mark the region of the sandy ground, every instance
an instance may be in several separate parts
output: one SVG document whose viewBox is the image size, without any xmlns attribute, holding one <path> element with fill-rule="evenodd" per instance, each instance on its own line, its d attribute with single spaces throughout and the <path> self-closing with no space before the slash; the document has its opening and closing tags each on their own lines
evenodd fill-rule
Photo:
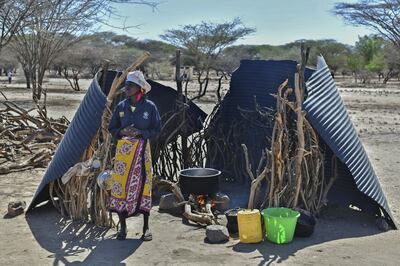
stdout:
<svg viewBox="0 0 400 266">
<path fill-rule="evenodd" d="M 330 209 L 323 214 L 312 237 L 304 239 L 296 238 L 292 243 L 284 245 L 275 245 L 266 241 L 259 244 L 241 244 L 236 237 L 224 244 L 208 244 L 204 242 L 205 229 L 182 224 L 181 219 L 168 214 L 159 212 L 157 206 L 153 207 L 150 223 L 153 234 L 153 241 L 144 243 L 139 240 L 142 224 L 142 217 L 128 219 L 128 240 L 120 242 L 114 239 L 115 229 L 105 230 L 87 224 L 73 223 L 66 221 L 52 208 L 44 206 L 36 209 L 27 216 L 21 215 L 12 219 L 0 219 L 0 265 L 63 265 L 67 264 L 98 265 L 271 265 L 278 263 L 290 265 L 400 265 L 400 231 L 380 232 L 372 218 L 349 209 Z M 396 221 L 400 222 L 400 180 L 398 174 L 400 170 L 400 87 L 396 85 L 386 88 L 349 88 L 341 89 L 343 97 L 381 183 Z M 29 204 L 45 169 L 36 169 L 28 171 L 0 176 L 0 209 L 5 212 L 8 202 L 15 200 L 24 200 Z M 72 93 L 61 80 L 51 80 L 47 82 L 49 103 L 48 108 L 50 116 L 65 115 L 71 119 L 85 92 Z M 31 106 L 29 92 L 23 89 L 23 84 L 1 85 L 0 89 L 8 98 L 26 106 Z M 83 81 L 83 87 L 87 87 L 90 81 Z M 206 109 L 210 109 L 210 105 L 202 104 Z"/>
</svg>

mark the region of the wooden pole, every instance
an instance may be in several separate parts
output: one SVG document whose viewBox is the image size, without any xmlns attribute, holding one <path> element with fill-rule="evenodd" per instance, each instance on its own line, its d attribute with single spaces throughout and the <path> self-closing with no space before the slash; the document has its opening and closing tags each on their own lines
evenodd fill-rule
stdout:
<svg viewBox="0 0 400 266">
<path fill-rule="evenodd" d="M 145 52 L 142 56 L 135 61 L 131 66 L 124 70 L 122 74 L 119 78 L 116 76 L 111 86 L 110 92 L 109 93 L 107 97 L 108 102 L 110 102 L 112 103 L 113 98 L 114 98 L 119 87 L 124 82 L 127 75 L 130 72 L 137 69 L 141 65 L 150 57 L 150 53 L 149 52 Z"/>
<path fill-rule="evenodd" d="M 180 72 L 181 64 L 181 52 L 180 50 L 176 50 L 176 65 L 175 78 L 177 85 L 178 101 L 182 102 L 181 103 L 179 110 L 183 113 L 182 117 L 182 121 L 183 125 L 181 137 L 182 152 L 183 164 L 183 168 L 188 168 L 189 165 L 188 160 L 187 136 L 186 131 L 186 122 L 185 124 L 186 116 L 186 112 L 185 108 L 186 102 L 186 98 L 183 94 L 182 89 L 182 77 Z"/>
<path fill-rule="evenodd" d="M 297 122 L 296 120 L 298 142 L 297 149 L 295 164 L 295 170 L 296 186 L 294 199 L 293 203 L 293 207 L 297 207 L 298 203 L 298 200 L 302 184 L 302 179 L 301 168 L 303 160 L 304 154 L 305 139 L 304 134 L 304 114 L 302 110 L 302 105 L 304 98 L 305 91 L 304 84 L 304 73 L 306 65 L 308 60 L 310 48 L 307 48 L 305 52 L 303 43 L 301 46 L 301 54 L 302 60 L 300 66 L 298 66 L 298 73 L 295 74 L 295 94 L 296 98 L 295 107 L 295 111 L 297 115 Z"/>
<path fill-rule="evenodd" d="M 177 84 L 178 99 L 181 100 L 182 94 L 182 82 L 180 73 L 181 63 L 181 52 L 180 50 L 176 50 L 176 65 L 175 76 L 175 80 Z"/>
</svg>

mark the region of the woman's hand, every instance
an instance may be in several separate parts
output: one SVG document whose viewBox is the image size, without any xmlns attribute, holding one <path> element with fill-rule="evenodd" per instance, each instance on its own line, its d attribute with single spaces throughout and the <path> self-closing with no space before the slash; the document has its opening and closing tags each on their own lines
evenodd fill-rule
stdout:
<svg viewBox="0 0 400 266">
<path fill-rule="evenodd" d="M 132 126 L 129 126 L 125 128 L 120 131 L 120 134 L 123 136 L 137 137 L 141 137 L 141 135 L 140 130 L 137 129 Z"/>
</svg>

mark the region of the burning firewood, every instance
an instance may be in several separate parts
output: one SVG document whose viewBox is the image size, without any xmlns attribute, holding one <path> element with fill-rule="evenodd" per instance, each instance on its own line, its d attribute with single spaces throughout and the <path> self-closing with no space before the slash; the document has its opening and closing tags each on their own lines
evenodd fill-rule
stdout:
<svg viewBox="0 0 400 266">
<path fill-rule="evenodd" d="M 213 215 L 212 209 L 216 204 L 217 202 L 204 195 L 196 195 L 198 196 L 190 195 L 188 201 L 186 201 L 178 184 L 170 181 L 156 178 L 154 180 L 156 187 L 160 187 L 165 186 L 174 194 L 177 201 L 178 205 L 184 205 L 183 217 L 190 221 L 203 225 L 219 224 L 218 219 Z"/>
<path fill-rule="evenodd" d="M 186 203 L 185 206 L 185 210 L 183 214 L 184 217 L 193 222 L 201 224 L 209 225 L 213 224 L 214 219 L 212 217 L 209 213 L 205 214 L 196 214 L 192 212 L 192 209 L 190 204 Z M 210 213 L 211 211 L 211 205 L 210 203 L 207 207 L 207 210 L 208 208 Z"/>
</svg>

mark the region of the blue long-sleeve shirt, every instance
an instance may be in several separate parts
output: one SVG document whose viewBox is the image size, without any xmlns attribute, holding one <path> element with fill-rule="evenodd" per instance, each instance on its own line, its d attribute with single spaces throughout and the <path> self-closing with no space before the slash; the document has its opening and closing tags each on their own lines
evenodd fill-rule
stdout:
<svg viewBox="0 0 400 266">
<path fill-rule="evenodd" d="M 109 130 L 112 135 L 114 139 L 121 139 L 120 132 L 124 127 L 132 126 L 140 131 L 141 134 L 144 139 L 152 139 L 156 137 L 160 133 L 161 129 L 161 121 L 159 113 L 157 108 L 155 104 L 151 101 L 143 97 L 133 110 L 131 105 L 128 99 L 121 101 L 116 107 L 113 113 L 109 126 Z"/>
</svg>

